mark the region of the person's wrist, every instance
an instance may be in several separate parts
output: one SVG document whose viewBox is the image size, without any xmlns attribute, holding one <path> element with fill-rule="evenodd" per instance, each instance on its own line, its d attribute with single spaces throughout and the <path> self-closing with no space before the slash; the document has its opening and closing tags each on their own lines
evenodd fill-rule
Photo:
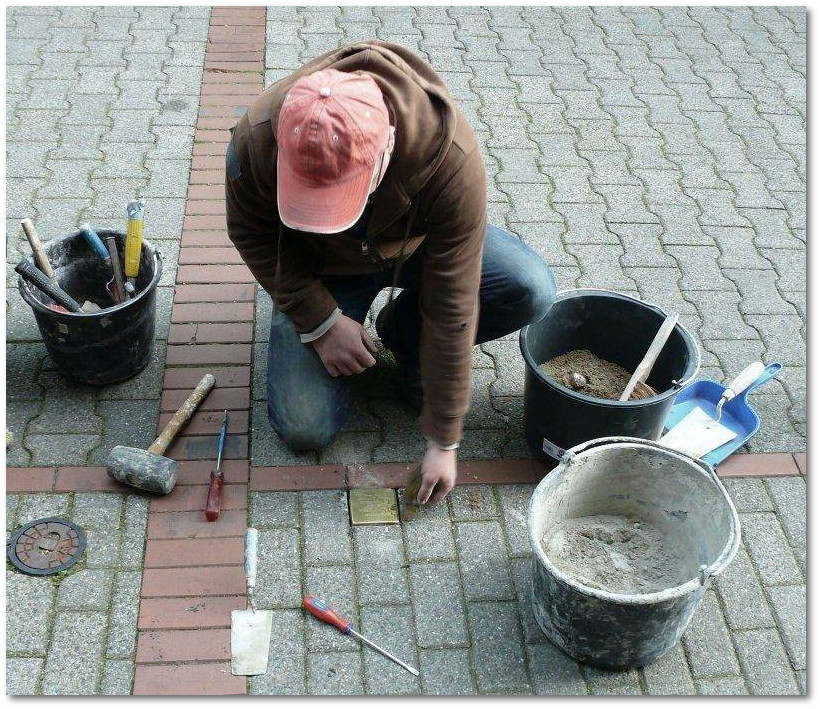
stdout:
<svg viewBox="0 0 820 709">
<path fill-rule="evenodd" d="M 427 451 L 436 453 L 441 454 L 448 454 L 455 457 L 457 448 L 457 446 L 453 447 L 445 446 L 440 445 L 439 443 L 430 439 L 427 439 Z"/>
</svg>

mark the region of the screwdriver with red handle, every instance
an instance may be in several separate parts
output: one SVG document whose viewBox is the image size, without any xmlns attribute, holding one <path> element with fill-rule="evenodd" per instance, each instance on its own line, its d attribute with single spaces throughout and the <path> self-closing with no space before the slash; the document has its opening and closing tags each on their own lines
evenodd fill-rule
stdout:
<svg viewBox="0 0 820 709">
<path fill-rule="evenodd" d="M 210 479 L 209 488 L 206 501 L 205 512 L 206 519 L 211 522 L 217 520 L 219 516 L 221 504 L 222 488 L 224 484 L 224 474 L 221 469 L 227 431 L 228 421 L 228 416 L 227 409 L 224 409 L 220 433 L 217 446 L 217 463 L 216 470 L 211 472 Z"/>
<path fill-rule="evenodd" d="M 306 610 L 319 619 L 338 628 L 342 633 L 353 636 L 416 676 L 419 676 L 419 671 L 403 662 L 388 652 L 354 630 L 350 621 L 343 619 L 338 615 L 321 600 L 311 596 L 306 596 L 303 600 L 303 605 Z"/>
</svg>

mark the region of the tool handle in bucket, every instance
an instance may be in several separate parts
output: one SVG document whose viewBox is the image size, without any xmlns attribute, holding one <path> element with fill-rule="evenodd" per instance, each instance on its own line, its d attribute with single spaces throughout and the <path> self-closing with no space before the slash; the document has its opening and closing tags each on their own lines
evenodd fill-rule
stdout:
<svg viewBox="0 0 820 709">
<path fill-rule="evenodd" d="M 258 529 L 252 528 L 247 528 L 244 541 L 244 571 L 248 588 L 253 590 L 255 587 L 257 572 L 258 542 Z"/>
<path fill-rule="evenodd" d="M 56 284 L 56 275 L 45 252 L 41 241 L 30 218 L 21 219 L 21 225 L 28 241 L 32 249 L 35 261 L 40 270 L 52 281 Z"/>
<path fill-rule="evenodd" d="M 664 347 L 678 320 L 678 313 L 672 313 L 667 315 L 652 342 L 644 357 L 635 370 L 623 392 L 620 396 L 619 401 L 627 401 L 630 397 L 638 382 L 645 382 L 657 359 Z"/>
<path fill-rule="evenodd" d="M 58 304 L 73 312 L 83 312 L 79 303 L 58 286 L 43 273 L 27 260 L 23 259 L 16 265 L 14 270 L 25 280 L 35 286 L 42 291 Z"/>
<path fill-rule="evenodd" d="M 194 390 L 176 412 L 155 441 L 147 450 L 158 455 L 163 455 L 173 439 L 190 418 L 214 386 L 215 382 L 214 376 L 209 373 L 203 377 Z"/>
<path fill-rule="evenodd" d="M 127 204 L 127 213 L 128 217 L 125 250 L 125 275 L 129 278 L 134 278 L 138 275 L 142 250 L 145 204 L 142 200 L 133 200 Z"/>
<path fill-rule="evenodd" d="M 110 258 L 108 250 L 99 236 L 89 223 L 86 223 L 80 226 L 80 233 L 88 244 L 102 260 L 106 260 Z"/>
</svg>

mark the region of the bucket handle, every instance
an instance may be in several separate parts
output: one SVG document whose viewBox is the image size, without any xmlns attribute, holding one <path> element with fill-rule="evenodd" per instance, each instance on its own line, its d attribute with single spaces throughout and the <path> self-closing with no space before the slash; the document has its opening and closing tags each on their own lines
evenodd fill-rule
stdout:
<svg viewBox="0 0 820 709">
<path fill-rule="evenodd" d="M 569 466 L 578 454 L 598 447 L 615 443 L 636 443 L 644 446 L 679 455 L 686 455 L 651 440 L 632 437 L 617 436 L 589 440 L 567 450 L 560 460 L 560 465 Z M 713 577 L 717 575 L 718 571 L 723 565 L 723 560 L 720 558 L 710 565 L 700 565 L 699 570 L 699 579 L 702 586 L 706 586 Z M 718 486 L 719 490 L 725 490 L 713 467 L 701 459 L 686 456 L 701 468 Z M 774 372 L 779 371 L 780 365 L 765 380 L 773 376 Z"/>
</svg>

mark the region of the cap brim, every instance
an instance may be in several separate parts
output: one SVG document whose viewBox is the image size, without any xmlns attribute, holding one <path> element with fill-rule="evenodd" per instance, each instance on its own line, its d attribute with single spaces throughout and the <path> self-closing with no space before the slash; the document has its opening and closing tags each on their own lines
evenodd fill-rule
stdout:
<svg viewBox="0 0 820 709">
<path fill-rule="evenodd" d="M 361 216 L 366 205 L 374 170 L 364 170 L 345 181 L 326 186 L 305 185 L 283 160 L 277 158 L 277 199 L 280 218 L 284 225 L 290 228 L 306 232 L 332 234 L 341 232 L 353 226 Z"/>
</svg>

